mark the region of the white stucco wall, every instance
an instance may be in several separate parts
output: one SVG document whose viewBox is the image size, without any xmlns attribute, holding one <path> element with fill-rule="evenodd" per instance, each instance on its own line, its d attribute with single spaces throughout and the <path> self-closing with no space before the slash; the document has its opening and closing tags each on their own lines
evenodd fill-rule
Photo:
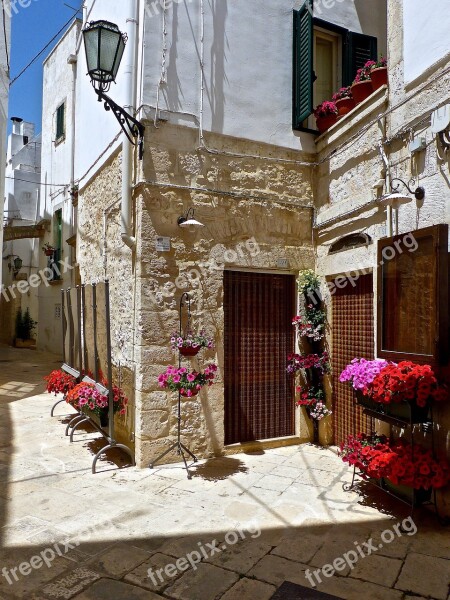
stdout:
<svg viewBox="0 0 450 600">
<path fill-rule="evenodd" d="M 141 12 L 139 64 L 138 106 L 143 106 L 143 116 L 153 118 L 156 105 L 171 122 L 197 128 L 201 122 L 206 133 L 211 132 L 311 153 L 315 151 L 312 135 L 292 130 L 292 11 L 303 3 L 296 0 L 272 0 L 265 4 L 258 0 L 204 0 L 180 0 L 169 4 L 164 14 L 160 0 L 140 0 Z M 98 103 L 86 71 L 84 48 L 82 43 L 78 53 L 77 120 L 80 124 L 77 135 L 78 145 L 84 150 L 76 155 L 76 178 L 82 178 L 80 188 L 87 183 L 95 168 L 87 172 L 119 132 L 119 128 L 112 114 L 105 112 L 102 103 Z M 386 46 L 386 0 L 374 0 L 369 4 L 360 0 L 331 1 L 316 4 L 316 16 L 349 29 L 378 37 L 380 50 Z M 104 18 L 117 24 L 122 31 L 127 31 L 128 3 L 117 0 L 88 0 L 87 7 L 88 21 Z M 111 86 L 110 96 L 121 105 L 124 97 L 121 72 L 127 57 L 123 58 L 116 85 Z M 121 144 L 119 139 L 100 160 L 99 165 Z M 202 101 L 201 61 L 204 75 Z M 204 12 L 204 23 L 202 27 L 201 6 Z M 166 22 L 163 36 L 163 17 Z"/>
<path fill-rule="evenodd" d="M 73 96 L 75 67 L 67 61 L 70 56 L 75 55 L 78 33 L 82 24 L 78 21 L 71 26 L 44 62 L 43 69 L 42 153 L 42 190 L 39 214 L 40 218 L 50 220 L 51 224 L 50 229 L 43 240 L 38 241 L 35 249 L 36 263 L 41 270 L 48 264 L 42 249 L 43 242 L 55 245 L 53 220 L 55 211 L 62 210 L 62 261 L 73 262 L 72 249 L 65 241 L 75 233 L 72 222 L 73 212 L 71 192 L 71 185 L 73 158 L 73 140 L 74 136 L 73 123 Z M 57 304 L 61 304 L 61 288 L 73 286 L 73 269 L 62 273 L 62 281 L 48 286 L 41 285 L 36 291 L 39 305 L 38 346 L 43 349 L 58 352 L 60 347 L 61 331 L 61 321 L 55 318 Z M 61 141 L 56 142 L 56 111 L 63 102 L 65 103 L 65 134 Z M 85 147 L 89 147 L 88 141 Z"/>
<path fill-rule="evenodd" d="M 0 167 L 0 215 L 3 215 L 4 202 L 5 166 L 5 160 L 6 132 L 8 109 L 9 81 L 9 74 L 7 68 L 7 50 L 5 47 L 5 38 L 2 34 L 0 37 L 0 150 L 1 154 Z M 10 37 L 10 21 L 8 17 L 9 11 L 5 9 L 6 21 L 6 41 L 9 53 Z M 0 11 L 0 31 L 3 31 L 3 13 Z M 0 247 L 3 247 L 3 231 L 0 227 Z M 2 277 L 0 268 L 0 286 L 2 283 Z M 8 0 L 5 3 L 7 9 L 9 4 Z"/>
<path fill-rule="evenodd" d="M 450 48 L 448 36 L 450 7 L 450 0 L 434 0 L 432 4 L 418 0 L 403 0 L 403 19 L 404 37 L 403 42 L 404 64 L 404 78 L 406 84 L 411 83 L 430 67 L 445 57 L 450 55 Z"/>
</svg>

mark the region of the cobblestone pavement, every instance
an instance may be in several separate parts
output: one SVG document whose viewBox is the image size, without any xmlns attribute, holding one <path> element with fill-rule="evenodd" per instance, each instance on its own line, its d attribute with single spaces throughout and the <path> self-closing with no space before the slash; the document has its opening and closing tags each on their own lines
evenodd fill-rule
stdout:
<svg viewBox="0 0 450 600">
<path fill-rule="evenodd" d="M 429 598 L 447 600 L 450 573 L 450 536 L 425 509 L 414 515 L 414 523 L 406 520 L 403 534 L 397 526 L 408 516 L 404 506 L 361 484 L 358 491 L 343 492 L 342 483 L 351 479 L 349 471 L 331 450 L 305 445 L 206 460 L 193 467 L 193 479 L 189 481 L 179 463 L 150 469 L 120 468 L 105 459 L 99 461 L 99 474 L 91 475 L 92 454 L 101 446 L 98 434 L 80 431 L 71 445 L 65 434 L 67 405 L 62 404 L 52 419 L 49 412 L 55 398 L 43 393 L 42 376 L 58 365 L 58 358 L 32 351 L 0 347 L 0 468 L 1 564 L 0 599 L 151 600 L 162 598 L 185 600 L 268 600 L 285 580 L 347 599 L 395 600 Z M 121 454 L 116 462 L 126 465 L 126 456 Z"/>
</svg>

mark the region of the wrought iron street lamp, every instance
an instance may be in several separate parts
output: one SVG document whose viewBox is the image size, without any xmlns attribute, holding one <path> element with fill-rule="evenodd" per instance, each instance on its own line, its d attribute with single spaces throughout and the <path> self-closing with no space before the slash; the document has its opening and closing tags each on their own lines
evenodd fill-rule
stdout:
<svg viewBox="0 0 450 600">
<path fill-rule="evenodd" d="M 88 72 L 99 102 L 104 102 L 105 111 L 112 110 L 121 127 L 131 144 L 139 146 L 139 158 L 142 159 L 145 127 L 136 119 L 105 94 L 110 90 L 111 83 L 115 82 L 127 40 L 127 35 L 121 32 L 116 24 L 103 20 L 90 22 L 84 29 L 83 32 Z"/>
</svg>

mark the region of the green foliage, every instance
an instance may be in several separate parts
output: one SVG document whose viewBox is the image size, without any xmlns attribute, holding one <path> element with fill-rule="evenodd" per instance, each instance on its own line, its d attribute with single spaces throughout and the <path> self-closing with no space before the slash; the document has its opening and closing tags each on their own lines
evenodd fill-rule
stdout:
<svg viewBox="0 0 450 600">
<path fill-rule="evenodd" d="M 16 315 L 15 332 L 16 330 L 16 338 L 22 340 L 27 340 L 31 339 L 32 331 L 36 328 L 37 322 L 32 319 L 30 313 L 29 308 L 26 309 L 25 313 L 23 313 L 21 308 L 19 308 Z"/>
<path fill-rule="evenodd" d="M 319 289 L 320 283 L 319 278 L 313 270 L 309 269 L 308 270 L 304 270 L 300 272 L 298 282 L 299 292 L 303 293 L 307 293 Z"/>
</svg>

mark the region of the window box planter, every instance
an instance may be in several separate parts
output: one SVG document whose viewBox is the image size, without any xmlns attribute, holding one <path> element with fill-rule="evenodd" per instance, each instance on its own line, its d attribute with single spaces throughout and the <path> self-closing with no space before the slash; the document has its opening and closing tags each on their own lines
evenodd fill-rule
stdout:
<svg viewBox="0 0 450 600">
<path fill-rule="evenodd" d="M 405 401 L 397 403 L 383 404 L 373 401 L 370 397 L 363 395 L 361 391 L 355 390 L 355 393 L 358 405 L 371 410 L 379 414 L 381 419 L 385 416 L 396 418 L 406 422 L 410 421 L 415 424 L 428 422 L 429 418 L 429 406 L 423 407 L 418 406 L 415 402 L 411 402 Z"/>
<path fill-rule="evenodd" d="M 352 95 L 354 100 L 357 105 L 361 103 L 373 93 L 372 83 L 371 80 L 366 80 L 355 83 L 351 86 Z"/>
<path fill-rule="evenodd" d="M 16 348 L 36 349 L 36 340 L 32 339 L 29 339 L 25 340 L 16 338 L 14 344 Z"/>
<path fill-rule="evenodd" d="M 89 409 L 83 408 L 82 412 L 101 428 L 106 427 L 108 426 L 109 422 L 109 420 L 108 411 L 106 410 L 99 415 L 98 414 L 91 411 Z"/>
<path fill-rule="evenodd" d="M 319 133 L 323 133 L 329 129 L 331 127 L 337 122 L 337 115 L 328 115 L 330 116 L 322 117 L 316 117 L 316 124 L 319 131 Z"/>
<path fill-rule="evenodd" d="M 388 85 L 388 71 L 387 67 L 380 67 L 371 70 L 371 79 L 373 91 L 375 91 L 384 85 Z"/>
<path fill-rule="evenodd" d="M 425 489 L 423 488 L 417 489 L 407 486 L 398 484 L 394 484 L 387 479 L 383 478 L 381 481 L 381 487 L 395 496 L 409 503 L 415 507 L 419 506 L 431 500 L 432 493 L 432 489 Z"/>
<path fill-rule="evenodd" d="M 349 113 L 356 106 L 355 101 L 353 98 L 341 98 L 343 99 L 336 100 L 336 105 L 338 109 L 338 114 L 339 116 L 343 116 Z"/>
</svg>

